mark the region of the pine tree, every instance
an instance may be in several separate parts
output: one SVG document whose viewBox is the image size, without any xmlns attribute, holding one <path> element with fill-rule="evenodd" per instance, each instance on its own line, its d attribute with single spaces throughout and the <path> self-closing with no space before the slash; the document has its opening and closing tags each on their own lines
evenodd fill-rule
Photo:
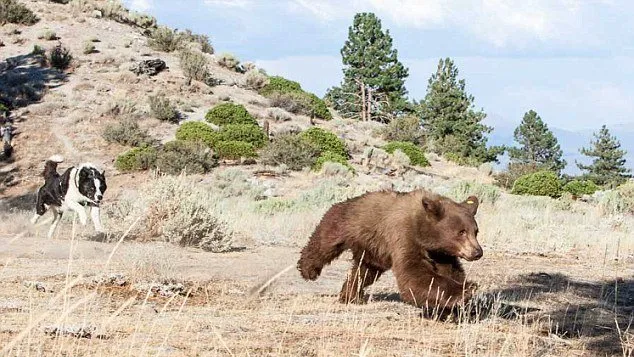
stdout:
<svg viewBox="0 0 634 357">
<path fill-rule="evenodd" d="M 391 117 L 407 109 L 407 102 L 405 97 L 407 93 L 404 82 L 408 75 L 408 69 L 398 61 L 398 54 L 393 45 L 389 30 L 383 31 L 380 20 L 372 13 L 357 13 L 354 18 L 353 24 L 349 29 L 349 35 L 341 51 L 344 77 L 341 87 L 336 87 L 329 89 L 326 95 L 326 100 L 345 116 L 358 117 L 363 120 L 372 120 L 387 121 Z"/>
<path fill-rule="evenodd" d="M 521 123 L 514 131 L 514 140 L 520 144 L 520 148 L 510 148 L 509 153 L 510 159 L 514 162 L 518 163 L 535 165 L 541 169 L 549 170 L 559 173 L 566 165 L 566 161 L 562 159 L 563 152 L 558 143 L 557 139 L 540 117 L 535 111 L 531 110 L 525 114 Z"/>
<path fill-rule="evenodd" d="M 622 146 L 615 136 L 612 136 L 604 124 L 599 132 L 594 134 L 595 140 L 591 142 L 592 148 L 583 148 L 579 151 L 584 155 L 593 158 L 592 164 L 588 165 L 577 163 L 577 166 L 582 170 L 588 171 L 585 176 L 596 184 L 613 188 L 625 182 L 631 175 L 629 174 L 630 170 L 625 167 L 626 160 L 624 158 L 626 151 L 619 148 Z"/>
<path fill-rule="evenodd" d="M 464 79 L 458 79 L 458 69 L 450 58 L 439 60 L 437 71 L 429 79 L 426 97 L 419 103 L 423 126 L 427 133 L 431 145 L 430 149 L 460 162 L 475 164 L 484 162 L 497 161 L 497 157 L 505 150 L 501 147 L 486 147 L 487 140 L 486 135 L 492 131 L 491 127 L 481 124 L 487 115 L 481 110 L 474 110 L 474 97 L 466 93 Z"/>
</svg>

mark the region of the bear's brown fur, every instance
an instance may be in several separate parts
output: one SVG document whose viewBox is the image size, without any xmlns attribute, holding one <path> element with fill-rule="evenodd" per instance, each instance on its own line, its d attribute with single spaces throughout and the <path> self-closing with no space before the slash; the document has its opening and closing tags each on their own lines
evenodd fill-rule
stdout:
<svg viewBox="0 0 634 357">
<path fill-rule="evenodd" d="M 464 271 L 458 259 L 477 260 L 482 256 L 482 249 L 477 241 L 478 227 L 474 217 L 478 207 L 478 199 L 472 196 L 462 203 L 422 190 L 418 190 L 407 193 L 399 193 L 390 191 L 372 192 L 334 205 L 325 214 L 301 253 L 297 266 L 305 280 L 316 280 L 324 267 L 349 248 L 353 254 L 353 266 L 340 294 L 340 301 L 344 303 L 365 303 L 363 290 L 374 282 L 387 270 L 392 269 L 403 301 L 421 307 L 450 310 L 470 298 L 476 285 L 465 281 Z"/>
</svg>

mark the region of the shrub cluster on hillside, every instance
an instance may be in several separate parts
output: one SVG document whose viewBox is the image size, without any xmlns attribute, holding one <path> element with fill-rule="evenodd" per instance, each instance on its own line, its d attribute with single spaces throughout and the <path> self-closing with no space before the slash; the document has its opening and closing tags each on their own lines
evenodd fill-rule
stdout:
<svg viewBox="0 0 634 357">
<path fill-rule="evenodd" d="M 250 124 L 257 125 L 257 122 L 253 116 L 248 112 L 244 106 L 238 104 L 228 103 L 223 103 L 215 106 L 207 112 L 205 117 L 208 122 L 220 126 L 228 124 Z"/>
<path fill-rule="evenodd" d="M 178 111 L 168 98 L 163 95 L 159 94 L 158 95 L 150 96 L 148 100 L 150 108 L 150 112 L 154 118 L 164 121 L 175 123 L 179 122 L 180 116 Z"/>
<path fill-rule="evenodd" d="M 102 137 L 109 143 L 118 143 L 122 145 L 137 147 L 144 144 L 151 145 L 155 142 L 151 137 L 146 130 L 141 129 L 137 121 L 132 119 L 124 119 L 116 123 L 107 125 L 102 133 Z"/>
<path fill-rule="evenodd" d="M 410 142 L 401 142 L 395 141 L 387 144 L 384 148 L 385 151 L 391 154 L 395 152 L 395 150 L 400 150 L 409 157 L 411 165 L 422 166 L 429 166 L 430 164 L 426 158 L 421 148 L 414 144 Z"/>
<path fill-rule="evenodd" d="M 39 18 L 27 7 L 23 4 L 15 0 L 0 0 L 0 25 L 4 25 L 6 23 L 10 23 L 24 25 L 32 25 L 38 22 Z"/>
<path fill-rule="evenodd" d="M 210 126 L 204 122 L 190 121 L 180 125 L 176 132 L 176 139 L 186 141 L 201 142 L 205 144 L 208 148 L 213 148 L 219 140 L 219 134 Z"/>
<path fill-rule="evenodd" d="M 260 89 L 259 93 L 271 100 L 271 105 L 275 107 L 279 107 L 296 114 L 301 114 L 322 119 L 328 120 L 332 119 L 332 115 L 324 101 L 315 95 L 304 91 L 298 82 L 292 81 L 279 76 L 269 77 L 269 82 Z"/>
<path fill-rule="evenodd" d="M 60 44 L 59 44 L 50 50 L 49 58 L 48 59 L 51 66 L 59 70 L 63 70 L 67 69 L 70 65 L 73 59 L 73 57 L 70 52 L 68 48 L 64 47 Z"/>
<path fill-rule="evenodd" d="M 262 163 L 270 165 L 286 165 L 290 170 L 299 171 L 306 167 L 313 167 L 317 158 L 320 156 L 320 148 L 300 135 L 296 134 L 283 134 L 285 135 L 276 136 L 274 140 L 262 150 L 260 157 L 261 157 Z"/>
<path fill-rule="evenodd" d="M 572 180 L 565 184 L 562 188 L 563 192 L 567 192 L 576 197 L 579 197 L 583 195 L 592 195 L 601 188 L 593 182 L 589 180 Z"/>
<path fill-rule="evenodd" d="M 210 149 L 200 142 L 192 142 L 176 140 L 167 143 L 161 147 L 157 148 L 147 145 L 133 148 L 118 156 L 115 162 L 115 166 L 118 170 L 123 172 L 147 170 L 148 169 L 156 169 L 163 174 L 176 175 L 183 173 L 190 174 L 201 174 L 209 172 L 213 168 L 217 166 L 217 161 Z"/>
<path fill-rule="evenodd" d="M 301 133 L 302 137 L 306 138 L 310 142 L 319 148 L 321 154 L 327 152 L 331 152 L 340 156 L 347 158 L 349 157 L 348 150 L 344 141 L 339 138 L 333 133 L 317 127 L 311 127 L 311 128 Z"/>
</svg>

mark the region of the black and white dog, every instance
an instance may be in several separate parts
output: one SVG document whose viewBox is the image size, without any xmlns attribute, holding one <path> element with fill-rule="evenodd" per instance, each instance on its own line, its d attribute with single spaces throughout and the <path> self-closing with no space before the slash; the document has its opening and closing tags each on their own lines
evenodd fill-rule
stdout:
<svg viewBox="0 0 634 357">
<path fill-rule="evenodd" d="M 52 237 L 61 218 L 63 213 L 69 210 L 74 210 L 78 214 L 81 225 L 87 225 L 87 216 L 84 206 L 90 206 L 92 219 L 96 232 L 103 232 L 100 219 L 100 204 L 106 189 L 105 171 L 99 171 L 93 164 L 85 163 L 74 167 L 70 167 L 60 176 L 57 171 L 57 165 L 64 161 L 61 156 L 55 155 L 46 161 L 43 173 L 45 184 L 37 190 L 36 213 L 31 221 L 34 225 L 40 217 L 50 209 L 53 214 L 53 219 L 48 234 L 48 239 Z"/>
</svg>

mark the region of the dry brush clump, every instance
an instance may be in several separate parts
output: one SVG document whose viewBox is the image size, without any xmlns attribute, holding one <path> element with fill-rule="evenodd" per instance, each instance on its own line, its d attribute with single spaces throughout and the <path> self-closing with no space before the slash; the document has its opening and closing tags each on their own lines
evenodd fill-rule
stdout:
<svg viewBox="0 0 634 357">
<path fill-rule="evenodd" d="M 218 205 L 219 199 L 209 187 L 204 187 L 188 177 L 181 175 L 179 176 L 162 176 L 156 177 L 143 189 L 139 200 L 126 209 L 126 215 L 129 221 L 140 220 L 133 232 L 133 236 L 140 241 L 163 241 L 185 246 L 190 246 L 213 252 L 222 252 L 231 249 L 233 233 L 230 229 Z"/>
</svg>

